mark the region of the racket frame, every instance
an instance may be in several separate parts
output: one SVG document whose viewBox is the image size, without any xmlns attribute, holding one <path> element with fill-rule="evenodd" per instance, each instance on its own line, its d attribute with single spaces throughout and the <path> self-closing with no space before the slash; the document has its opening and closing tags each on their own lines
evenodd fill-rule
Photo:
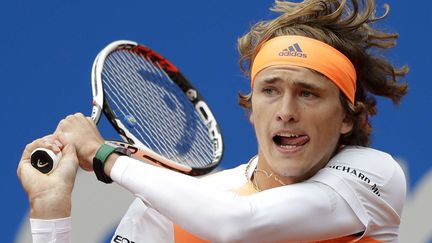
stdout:
<svg viewBox="0 0 432 243">
<path fill-rule="evenodd" d="M 98 54 L 93 63 L 91 75 L 92 79 L 92 84 L 93 104 L 91 116 L 94 121 L 98 123 L 103 112 L 111 124 L 126 143 L 114 140 L 107 140 L 107 142 L 119 146 L 127 147 L 131 150 L 133 157 L 162 167 L 166 167 L 176 171 L 195 176 L 206 174 L 219 165 L 223 155 L 223 141 L 219 126 L 215 118 L 207 104 L 199 93 L 178 69 L 178 68 L 158 53 L 148 47 L 140 45 L 136 42 L 125 40 L 119 40 L 108 45 Z M 194 106 L 202 121 L 208 129 L 213 149 L 213 161 L 205 167 L 192 167 L 180 164 L 166 158 L 156 153 L 150 149 L 131 133 L 123 123 L 114 113 L 110 107 L 104 95 L 102 73 L 105 60 L 114 50 L 125 49 L 137 52 L 143 55 L 150 61 L 165 71 L 168 75 L 180 88 L 185 94 Z"/>
</svg>

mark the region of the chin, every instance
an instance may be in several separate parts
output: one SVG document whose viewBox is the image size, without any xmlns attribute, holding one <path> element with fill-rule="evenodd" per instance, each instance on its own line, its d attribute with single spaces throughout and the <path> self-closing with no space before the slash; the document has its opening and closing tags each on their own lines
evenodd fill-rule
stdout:
<svg viewBox="0 0 432 243">
<path fill-rule="evenodd" d="M 302 177 L 300 176 L 304 175 L 304 168 L 302 167 L 286 165 L 284 166 L 274 166 L 272 169 L 274 172 L 282 176 L 287 177 Z"/>
</svg>

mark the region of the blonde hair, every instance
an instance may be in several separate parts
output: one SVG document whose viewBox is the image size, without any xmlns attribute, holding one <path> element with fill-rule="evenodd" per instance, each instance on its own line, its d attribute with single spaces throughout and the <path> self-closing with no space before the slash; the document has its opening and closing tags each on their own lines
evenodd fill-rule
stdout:
<svg viewBox="0 0 432 243">
<path fill-rule="evenodd" d="M 347 145 L 359 145 L 364 146 L 369 145 L 372 128 L 368 118 L 377 113 L 375 96 L 381 96 L 391 99 L 395 104 L 399 104 L 400 100 L 407 92 L 407 83 L 399 83 L 398 79 L 406 75 L 409 69 L 406 65 L 400 68 L 394 67 L 389 60 L 378 53 L 378 51 L 393 48 L 399 35 L 395 33 L 389 33 L 375 29 L 371 25 L 387 16 L 390 8 L 388 4 L 383 5 L 385 12 L 379 17 L 375 17 L 376 11 L 374 0 L 306 0 L 300 3 L 296 3 L 276 0 L 271 10 L 281 14 L 274 19 L 259 22 L 252 27 L 250 31 L 238 40 L 238 50 L 240 54 L 240 66 L 245 75 L 249 77 L 251 64 L 262 44 L 275 37 L 285 35 L 299 35 L 316 39 L 334 47 L 350 59 L 354 66 L 357 73 L 355 101 L 355 105 L 350 104 L 344 95 L 340 96 L 341 103 L 347 114 L 348 118 L 352 120 L 354 126 L 350 133 L 341 136 L 340 143 Z M 239 93 L 239 104 L 250 111 L 252 93 L 244 94 Z"/>
</svg>

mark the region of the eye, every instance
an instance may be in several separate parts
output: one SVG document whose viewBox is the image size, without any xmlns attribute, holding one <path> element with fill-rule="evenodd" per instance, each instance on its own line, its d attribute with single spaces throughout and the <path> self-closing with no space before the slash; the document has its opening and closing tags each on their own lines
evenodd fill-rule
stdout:
<svg viewBox="0 0 432 243">
<path fill-rule="evenodd" d="M 310 91 L 306 90 L 302 90 L 301 92 L 300 90 L 300 96 L 306 98 L 311 98 L 316 97 L 318 96 L 314 93 Z"/>
<path fill-rule="evenodd" d="M 262 89 L 262 93 L 266 94 L 267 95 L 276 95 L 278 93 L 276 88 L 272 87 L 265 87 L 263 88 Z"/>
</svg>

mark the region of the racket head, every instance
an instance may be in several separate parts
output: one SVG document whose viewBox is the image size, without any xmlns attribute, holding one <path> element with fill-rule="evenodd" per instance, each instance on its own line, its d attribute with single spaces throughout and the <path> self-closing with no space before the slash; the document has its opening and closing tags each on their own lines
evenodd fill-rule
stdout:
<svg viewBox="0 0 432 243">
<path fill-rule="evenodd" d="M 92 116 L 94 120 L 98 121 L 102 112 L 127 144 L 145 153 L 140 153 L 140 159 L 151 160 L 155 163 L 190 175 L 202 175 L 208 173 L 220 163 L 223 153 L 223 142 L 219 126 L 209 107 L 199 92 L 174 65 L 158 53 L 151 49 L 132 41 L 117 41 L 110 44 L 99 53 L 94 62 L 92 73 L 93 107 Z"/>
</svg>

